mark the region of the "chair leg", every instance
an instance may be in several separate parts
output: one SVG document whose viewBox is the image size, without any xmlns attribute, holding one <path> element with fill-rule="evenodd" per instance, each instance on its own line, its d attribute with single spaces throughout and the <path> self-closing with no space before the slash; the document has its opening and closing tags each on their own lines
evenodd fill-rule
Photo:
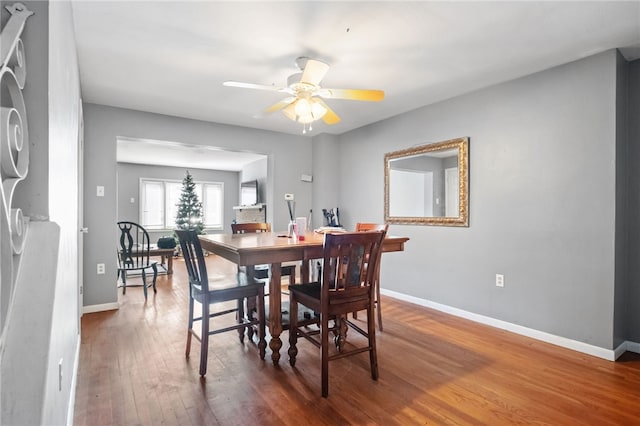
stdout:
<svg viewBox="0 0 640 426">
<path fill-rule="evenodd" d="M 124 269 L 120 271 L 121 276 L 123 284 L 123 295 L 126 294 L 126 269 L 125 271 Z"/>
<path fill-rule="evenodd" d="M 209 328 L 209 307 L 208 300 L 205 300 L 202 306 L 202 316 L 201 339 L 200 364 L 199 373 L 202 378 L 206 375 L 207 366 L 208 350 Z"/>
<path fill-rule="evenodd" d="M 146 278 L 146 274 L 144 269 L 142 269 L 142 275 L 143 291 L 145 300 L 147 300 L 147 287 Z"/>
<path fill-rule="evenodd" d="M 375 335 L 376 329 L 374 316 L 373 305 L 372 303 L 367 311 L 368 333 L 368 339 L 370 360 L 371 376 L 373 380 L 378 380 L 378 372 L 377 355 Z"/>
<path fill-rule="evenodd" d="M 328 397 L 328 350 L 329 343 L 328 339 L 329 335 L 328 330 L 328 319 L 325 314 L 321 314 L 321 375 L 322 397 Z"/>
<path fill-rule="evenodd" d="M 189 305 L 188 322 L 188 333 L 187 338 L 186 349 L 185 354 L 186 358 L 189 358 L 191 346 L 193 323 L 194 300 L 193 300 L 190 295 Z"/>
<path fill-rule="evenodd" d="M 380 285 L 379 274 L 376 278 L 375 286 L 376 288 L 376 292 L 375 307 L 377 315 L 378 327 L 381 332 L 383 331 L 383 327 L 381 311 Z"/>
<path fill-rule="evenodd" d="M 154 293 L 157 293 L 156 284 L 158 271 L 157 270 L 157 265 L 155 264 L 152 265 L 153 273 L 153 282 L 152 284 Z"/>
<path fill-rule="evenodd" d="M 289 362 L 292 367 L 295 367 L 297 353 L 298 353 L 297 347 L 298 317 L 298 304 L 297 300 L 295 296 L 295 292 L 291 291 L 290 294 L 290 300 L 289 315 L 290 319 L 289 332 L 289 344 L 290 346 L 288 351 L 289 357 Z"/>
<path fill-rule="evenodd" d="M 259 302 L 256 297 L 247 297 L 246 300 L 247 308 L 246 306 L 247 317 L 252 320 L 253 312 L 257 312 L 257 305 Z M 253 340 L 254 332 L 254 330 L 252 326 L 251 326 L 247 328 L 247 335 L 249 339 L 249 340 Z"/>
<path fill-rule="evenodd" d="M 244 311 L 244 299 L 238 299 L 237 302 L 237 321 L 238 325 L 243 323 L 245 318 Z M 247 327 L 243 328 L 238 328 L 237 332 L 238 331 L 240 343 L 244 343 L 245 331 L 250 328 L 253 327 L 249 324 Z"/>
</svg>

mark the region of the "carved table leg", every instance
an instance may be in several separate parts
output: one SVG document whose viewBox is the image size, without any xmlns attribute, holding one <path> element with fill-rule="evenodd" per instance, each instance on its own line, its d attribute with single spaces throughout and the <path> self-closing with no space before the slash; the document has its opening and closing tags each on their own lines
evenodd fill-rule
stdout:
<svg viewBox="0 0 640 426">
<path fill-rule="evenodd" d="M 257 311 L 257 301 L 255 297 L 248 297 L 246 300 L 247 307 L 246 308 L 246 314 L 248 319 L 251 320 L 254 312 Z M 254 282 L 255 271 L 253 266 L 246 266 L 246 278 L 248 283 Z M 249 326 L 246 330 L 249 341 L 253 341 L 254 331 L 253 326 Z M 244 328 L 240 330 L 244 333 Z"/>
<path fill-rule="evenodd" d="M 270 310 L 269 315 L 269 327 L 271 338 L 269 345 L 272 352 L 272 360 L 274 365 L 278 365 L 280 358 L 280 349 L 282 346 L 282 342 L 280 338 L 283 329 L 282 324 L 281 301 L 281 263 L 273 263 L 271 266 L 271 274 L 269 294 L 269 306 Z"/>
</svg>

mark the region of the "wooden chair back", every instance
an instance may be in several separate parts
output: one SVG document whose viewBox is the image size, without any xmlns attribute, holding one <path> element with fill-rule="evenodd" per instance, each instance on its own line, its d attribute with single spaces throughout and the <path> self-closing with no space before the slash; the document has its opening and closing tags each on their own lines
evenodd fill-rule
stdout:
<svg viewBox="0 0 640 426">
<path fill-rule="evenodd" d="M 360 222 L 356 224 L 355 230 L 356 232 L 375 231 L 383 231 L 387 232 L 388 230 L 388 224 L 366 223 L 364 223 Z"/>
<path fill-rule="evenodd" d="M 140 225 L 136 223 L 128 221 L 119 221 L 117 224 L 120 231 L 118 254 L 119 270 L 136 270 L 151 267 L 150 256 L 150 240 L 148 232 Z"/>
<path fill-rule="evenodd" d="M 333 314 L 350 312 L 357 310 L 366 309 L 369 303 L 373 303 L 374 298 L 372 294 L 375 287 L 376 269 L 382 252 L 381 247 L 385 235 L 385 231 L 371 231 L 369 232 L 361 232 L 333 234 L 329 233 L 325 235 L 324 243 L 323 272 L 321 302 L 323 313 Z"/>
<path fill-rule="evenodd" d="M 375 304 L 377 313 L 378 325 L 380 331 L 383 331 L 382 317 L 381 313 L 380 292 L 380 263 L 378 262 L 377 266 L 375 288 L 376 295 L 375 296 Z M 384 231 L 386 236 L 388 229 L 388 224 L 368 223 L 358 222 L 355 228 L 356 232 Z M 357 312 L 353 312 L 353 318 L 357 320 Z"/>
<path fill-rule="evenodd" d="M 271 232 L 271 225 L 268 223 L 242 223 L 240 224 L 232 224 L 231 226 L 233 234 L 254 233 L 259 232 Z"/>
<path fill-rule="evenodd" d="M 205 293 L 209 292 L 208 283 L 209 283 L 204 254 L 196 232 L 192 230 L 175 230 L 179 239 L 181 250 L 188 275 L 190 287 L 195 291 Z"/>
</svg>

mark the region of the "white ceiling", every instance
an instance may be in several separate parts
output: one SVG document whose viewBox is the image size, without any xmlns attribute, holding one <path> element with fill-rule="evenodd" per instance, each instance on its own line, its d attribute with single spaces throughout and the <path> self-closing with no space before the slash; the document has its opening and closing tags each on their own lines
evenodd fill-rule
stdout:
<svg viewBox="0 0 640 426">
<path fill-rule="evenodd" d="M 232 80 L 284 87 L 288 76 L 297 71 L 294 60 L 301 55 L 325 61 L 331 66 L 321 86 L 332 88 L 382 89 L 386 98 L 380 103 L 328 99 L 328 103 L 343 120 L 332 127 L 318 121 L 309 136 L 321 133 L 339 134 L 432 103 L 598 53 L 613 48 L 621 48 L 628 60 L 640 57 L 640 2 L 580 2 L 519 2 L 440 2 L 422 1 L 330 2 L 324 1 L 260 2 L 72 1 L 83 99 L 87 102 L 300 135 L 303 127 L 278 112 L 262 118 L 253 118 L 257 113 L 287 96 L 282 93 L 225 87 L 221 83 Z"/>
</svg>

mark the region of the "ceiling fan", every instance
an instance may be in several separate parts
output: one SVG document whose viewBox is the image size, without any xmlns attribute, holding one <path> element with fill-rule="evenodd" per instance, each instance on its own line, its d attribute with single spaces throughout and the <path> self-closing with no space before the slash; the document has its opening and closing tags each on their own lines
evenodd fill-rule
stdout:
<svg viewBox="0 0 640 426">
<path fill-rule="evenodd" d="M 328 125 L 339 123 L 341 118 L 325 103 L 323 99 L 342 99 L 362 101 L 381 101 L 384 97 L 384 92 L 380 90 L 346 89 L 332 89 L 320 87 L 320 83 L 328 71 L 329 65 L 323 62 L 305 57 L 298 57 L 295 62 L 301 71 L 288 77 L 286 87 L 280 87 L 273 85 L 266 85 L 229 81 L 223 82 L 224 86 L 281 92 L 291 95 L 265 109 L 261 114 L 269 114 L 280 110 L 287 118 L 305 125 L 302 133 L 306 133 L 306 123 L 311 131 L 311 122 L 321 119 Z"/>
</svg>

